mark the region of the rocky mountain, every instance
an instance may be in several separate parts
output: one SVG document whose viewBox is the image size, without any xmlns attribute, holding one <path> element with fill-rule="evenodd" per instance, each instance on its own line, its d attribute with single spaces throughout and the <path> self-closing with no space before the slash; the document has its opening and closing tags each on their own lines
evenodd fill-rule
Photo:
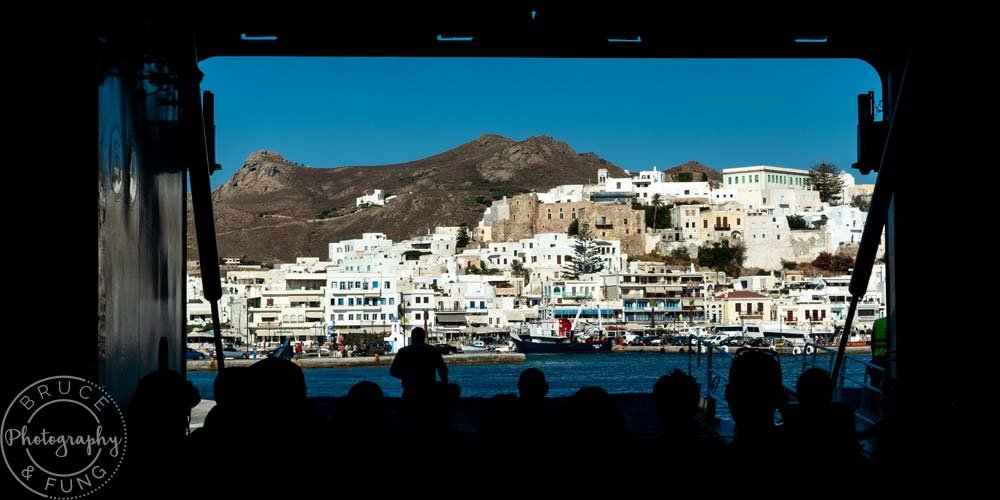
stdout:
<svg viewBox="0 0 1000 500">
<path fill-rule="evenodd" d="M 561 184 L 595 182 L 598 169 L 607 168 L 611 176 L 627 176 L 627 172 L 592 153 L 578 153 L 566 143 L 546 136 L 538 136 L 519 141 L 496 135 L 487 134 L 455 148 L 427 158 L 393 165 L 314 168 L 293 163 L 274 151 L 257 151 L 250 155 L 231 179 L 212 192 L 220 256 L 233 256 L 262 261 L 290 261 L 299 256 L 327 257 L 329 241 L 360 237 L 363 232 L 383 232 L 395 241 L 423 234 L 435 226 L 467 224 L 475 227 L 492 200 L 523 192 L 544 191 Z M 355 199 L 373 189 L 384 189 L 387 196 L 396 196 L 383 207 L 374 206 L 361 210 L 355 208 Z M 188 212 L 188 256 L 193 260 L 197 255 L 193 216 Z"/>
<path fill-rule="evenodd" d="M 666 180 L 680 180 L 678 174 L 691 173 L 691 181 L 702 182 L 706 180 L 714 186 L 720 186 L 723 179 L 721 172 L 696 161 L 688 161 L 664 171 Z"/>
</svg>

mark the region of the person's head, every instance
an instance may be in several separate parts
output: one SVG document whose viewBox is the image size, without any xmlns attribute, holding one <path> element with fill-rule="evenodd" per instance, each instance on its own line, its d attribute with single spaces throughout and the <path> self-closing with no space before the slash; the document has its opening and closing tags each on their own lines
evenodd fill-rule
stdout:
<svg viewBox="0 0 1000 500">
<path fill-rule="evenodd" d="M 619 435 L 627 432 L 623 415 L 618 405 L 603 388 L 594 386 L 585 386 L 572 395 L 567 401 L 566 412 L 570 422 L 570 426 L 580 431 L 585 430 L 591 423 L 600 422 L 605 430 L 614 435 Z"/>
<path fill-rule="evenodd" d="M 384 393 L 378 385 L 370 381 L 361 381 L 351 387 L 348 393 L 341 402 L 342 406 L 339 411 L 344 424 L 359 429 L 379 429 L 383 426 L 384 414 Z"/>
<path fill-rule="evenodd" d="M 267 394 L 269 398 L 276 400 L 299 402 L 305 402 L 307 389 L 302 369 L 295 363 L 281 358 L 269 357 L 255 363 L 249 367 L 250 378 L 252 385 L 259 393 Z"/>
<path fill-rule="evenodd" d="M 738 430 L 752 428 L 773 427 L 774 412 L 784 404 L 784 389 L 782 383 L 780 363 L 774 351 L 743 348 L 738 351 L 730 366 L 729 379 L 725 394 L 731 413 Z"/>
<path fill-rule="evenodd" d="M 200 401 L 200 395 L 195 387 L 175 370 L 158 370 L 144 376 L 140 379 L 129 410 L 130 426 L 134 434 L 151 441 L 166 442 L 175 439 L 182 439 L 186 434 L 191 408 Z"/>
<path fill-rule="evenodd" d="M 805 371 L 799 376 L 796 386 L 796 393 L 797 399 L 803 407 L 810 406 L 818 406 L 831 402 L 834 387 L 832 381 L 828 372 L 820 368 L 812 368 Z"/>
<path fill-rule="evenodd" d="M 422 343 L 426 341 L 426 332 L 423 328 L 419 327 L 414 327 L 411 332 L 411 338 L 414 343 Z"/>
<path fill-rule="evenodd" d="M 542 371 L 537 368 L 529 368 L 521 372 L 518 383 L 519 396 L 522 400 L 539 400 L 545 397 L 548 391 L 549 386 Z"/>
<path fill-rule="evenodd" d="M 658 416 L 664 427 L 672 427 L 690 422 L 694 419 L 700 399 L 699 386 L 694 378 L 678 369 L 674 369 L 670 374 L 662 376 L 655 384 L 653 390 Z"/>
</svg>

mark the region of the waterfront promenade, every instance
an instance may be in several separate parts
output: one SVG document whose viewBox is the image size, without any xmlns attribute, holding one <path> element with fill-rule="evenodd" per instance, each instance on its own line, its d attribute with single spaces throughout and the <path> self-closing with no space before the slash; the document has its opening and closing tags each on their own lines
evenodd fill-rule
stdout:
<svg viewBox="0 0 1000 500">
<path fill-rule="evenodd" d="M 379 356 L 364 356 L 344 358 L 332 356 L 314 357 L 305 357 L 291 360 L 303 369 L 322 368 L 350 368 L 380 366 L 390 366 L 395 356 L 390 354 Z M 485 354 L 451 354 L 443 357 L 447 365 L 482 365 L 523 363 L 526 355 L 519 353 Z M 187 360 L 187 371 L 212 371 L 216 369 L 213 360 Z M 254 359 L 226 359 L 225 364 L 229 366 L 248 366 L 258 361 Z"/>
</svg>

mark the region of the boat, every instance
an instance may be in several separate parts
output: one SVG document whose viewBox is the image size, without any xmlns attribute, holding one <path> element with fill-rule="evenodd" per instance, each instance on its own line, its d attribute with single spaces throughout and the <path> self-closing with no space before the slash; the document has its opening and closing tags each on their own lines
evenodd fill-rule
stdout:
<svg viewBox="0 0 1000 500">
<path fill-rule="evenodd" d="M 612 338 L 600 338 L 592 332 L 574 331 L 568 319 L 561 319 L 525 324 L 519 332 L 512 331 L 510 337 L 514 344 L 517 352 L 528 354 L 562 354 L 603 353 L 612 351 Z"/>
<path fill-rule="evenodd" d="M 468 345 L 462 345 L 461 349 L 463 353 L 480 353 L 488 351 L 489 347 L 481 340 L 477 340 Z"/>
<path fill-rule="evenodd" d="M 568 336 L 555 339 L 527 336 L 523 338 L 516 333 L 511 332 L 511 338 L 515 345 L 517 352 L 528 354 L 579 354 L 608 353 L 612 352 L 612 339 L 577 338 Z"/>
</svg>

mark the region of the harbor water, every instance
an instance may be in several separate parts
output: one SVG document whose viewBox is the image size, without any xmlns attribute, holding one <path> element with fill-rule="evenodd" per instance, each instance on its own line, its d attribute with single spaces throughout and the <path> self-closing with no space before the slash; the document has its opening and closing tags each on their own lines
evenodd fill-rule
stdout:
<svg viewBox="0 0 1000 500">
<path fill-rule="evenodd" d="M 534 367 L 544 371 L 550 387 L 549 396 L 569 396 L 584 386 L 598 386 L 610 393 L 628 393 L 651 392 L 657 379 L 675 369 L 687 372 L 690 366 L 692 373 L 702 386 L 703 394 L 707 386 L 705 374 L 707 357 L 703 355 L 699 368 L 696 355 L 649 353 L 612 353 L 596 355 L 528 355 L 524 364 L 464 365 L 449 366 L 449 381 L 460 385 L 462 397 L 488 397 L 504 393 L 516 393 L 519 374 L 526 368 Z M 371 381 L 379 385 L 387 397 L 399 397 L 401 393 L 400 380 L 390 377 L 388 366 L 303 370 L 310 397 L 336 397 L 346 395 L 351 386 L 363 380 Z M 199 391 L 203 399 L 213 399 L 213 384 L 217 372 L 213 371 L 188 372 L 187 376 Z M 803 367 L 803 356 L 780 356 L 785 386 L 792 388 Z M 858 380 L 863 378 L 864 364 L 849 361 L 845 366 L 847 375 Z M 713 369 L 727 376 L 730 362 L 728 356 L 716 355 L 713 360 Z M 715 396 L 720 400 L 719 417 L 724 419 L 728 417 L 723 400 L 724 380 L 716 387 Z M 828 365 L 833 356 L 819 356 L 817 362 L 819 367 L 829 370 Z M 859 361 L 870 360 L 870 355 L 849 356 Z"/>
</svg>

